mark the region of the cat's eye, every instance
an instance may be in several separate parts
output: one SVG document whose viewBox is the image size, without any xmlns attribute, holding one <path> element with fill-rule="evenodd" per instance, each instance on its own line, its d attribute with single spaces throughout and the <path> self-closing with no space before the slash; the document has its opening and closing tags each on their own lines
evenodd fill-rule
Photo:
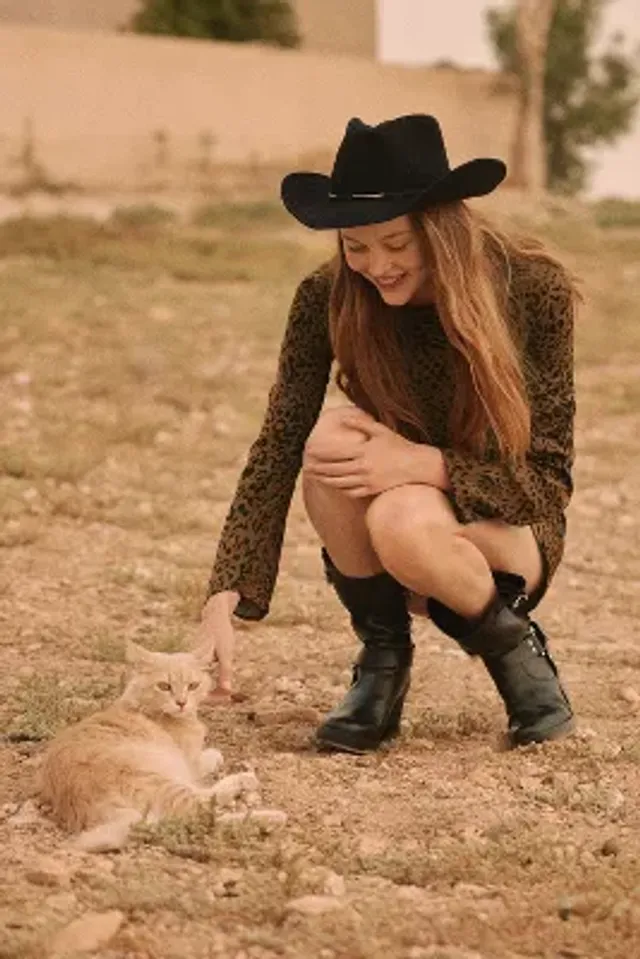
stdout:
<svg viewBox="0 0 640 959">
<path fill-rule="evenodd" d="M 198 681 L 194 681 L 188 684 L 188 688 L 191 692 L 192 691 L 196 689 L 200 686 L 200 682 Z"/>
<path fill-rule="evenodd" d="M 166 691 L 171 691 L 171 684 L 165 681 L 161 681 L 157 683 L 157 687 L 159 690 Z"/>
</svg>

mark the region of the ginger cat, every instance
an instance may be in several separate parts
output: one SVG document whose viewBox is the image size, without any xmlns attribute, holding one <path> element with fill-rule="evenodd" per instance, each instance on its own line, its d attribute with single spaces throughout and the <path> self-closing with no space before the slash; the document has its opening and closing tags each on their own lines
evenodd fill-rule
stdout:
<svg viewBox="0 0 640 959">
<path fill-rule="evenodd" d="M 224 792 L 228 800 L 231 779 L 238 794 L 257 789 L 257 781 L 251 772 L 225 777 L 213 786 L 202 786 L 202 778 L 217 771 L 224 760 L 216 749 L 204 749 L 205 729 L 196 712 L 210 689 L 210 677 L 205 670 L 211 649 L 171 654 L 151 652 L 132 642 L 127 642 L 126 659 L 133 671 L 119 700 L 58 734 L 46 749 L 40 774 L 40 796 L 51 806 L 54 819 L 62 827 L 75 835 L 74 847 L 95 852 L 122 848 L 133 825 L 141 820 L 156 821 L 166 815 L 189 814 Z"/>
</svg>

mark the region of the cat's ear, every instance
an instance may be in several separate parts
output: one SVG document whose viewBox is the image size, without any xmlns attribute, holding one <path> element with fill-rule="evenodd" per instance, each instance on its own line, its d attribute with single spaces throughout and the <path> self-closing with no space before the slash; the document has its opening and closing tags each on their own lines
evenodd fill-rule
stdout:
<svg viewBox="0 0 640 959">
<path fill-rule="evenodd" d="M 131 640 L 127 640 L 125 650 L 125 661 L 130 664 L 139 666 L 144 665 L 154 665 L 156 662 L 156 655 Z"/>
</svg>

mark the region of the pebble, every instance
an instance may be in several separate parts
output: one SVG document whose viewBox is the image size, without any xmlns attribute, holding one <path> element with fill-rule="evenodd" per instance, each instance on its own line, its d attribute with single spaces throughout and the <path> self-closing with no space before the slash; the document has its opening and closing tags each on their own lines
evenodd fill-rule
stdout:
<svg viewBox="0 0 640 959">
<path fill-rule="evenodd" d="M 104 913 L 90 912 L 72 922 L 61 930 L 54 938 L 51 951 L 53 956 L 65 956 L 76 953 L 90 953 L 108 945 L 119 930 L 124 920 L 124 914 L 119 910 L 112 910 Z"/>
<path fill-rule="evenodd" d="M 358 846 L 358 852 L 359 856 L 364 858 L 377 856 L 382 854 L 388 849 L 389 841 L 377 835 L 373 834 L 361 836 Z"/>
<path fill-rule="evenodd" d="M 319 865 L 308 865 L 299 870 L 294 876 L 292 890 L 298 898 L 310 895 L 316 895 L 340 897 L 345 895 L 346 891 L 345 881 L 343 877 L 327 867 Z"/>
<path fill-rule="evenodd" d="M 43 856 L 35 860 L 30 868 L 28 868 L 25 874 L 27 881 L 34 885 L 49 887 L 64 887 L 69 886 L 73 872 L 72 868 L 59 861 L 52 858 Z"/>
<path fill-rule="evenodd" d="M 216 817 L 216 824 L 225 827 L 257 827 L 261 834 L 268 835 L 285 826 L 288 820 L 287 814 L 283 810 L 269 809 L 250 809 L 246 811 L 229 812 L 223 813 Z"/>
<path fill-rule="evenodd" d="M 248 813 L 248 818 L 249 822 L 256 824 L 265 832 L 270 833 L 285 826 L 288 820 L 288 814 L 282 810 L 263 808 L 251 809 Z"/>
<path fill-rule="evenodd" d="M 602 856 L 617 856 L 620 852 L 620 846 L 616 838 L 610 837 L 603 842 L 599 850 Z"/>
<path fill-rule="evenodd" d="M 322 915 L 340 908 L 343 906 L 343 902 L 334 896 L 328 895 L 307 895 L 289 901 L 284 908 L 288 913 L 292 912 L 308 916 L 317 916 Z"/>
<path fill-rule="evenodd" d="M 640 694 L 634 687 L 624 687 L 619 690 L 619 695 L 622 700 L 630 705 L 635 706 L 640 705 Z"/>
<path fill-rule="evenodd" d="M 72 892 L 68 891 L 52 893 L 44 899 L 45 903 L 50 911 L 61 914 L 66 917 L 74 912 L 78 905 L 78 897 Z"/>
<path fill-rule="evenodd" d="M 217 896 L 230 898 L 238 896 L 239 892 L 238 888 L 243 878 L 243 870 L 223 867 L 218 871 L 217 880 L 213 888 L 213 892 Z"/>
<path fill-rule="evenodd" d="M 455 946 L 433 944 L 427 947 L 415 946 L 410 949 L 408 955 L 408 959 L 483 959 L 482 955 L 476 951 L 473 951 Z"/>
<path fill-rule="evenodd" d="M 42 822 L 43 818 L 33 800 L 27 799 L 20 807 L 17 812 L 12 815 L 8 820 L 10 824 L 19 826 L 22 825 L 31 825 Z"/>
</svg>

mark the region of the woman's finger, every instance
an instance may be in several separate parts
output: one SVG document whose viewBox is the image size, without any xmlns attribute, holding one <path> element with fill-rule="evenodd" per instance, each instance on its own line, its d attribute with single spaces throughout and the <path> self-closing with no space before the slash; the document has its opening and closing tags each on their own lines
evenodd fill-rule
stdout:
<svg viewBox="0 0 640 959">
<path fill-rule="evenodd" d="M 360 471 L 357 466 L 357 461 L 356 459 L 341 461 L 332 461 L 312 463 L 305 466 L 305 472 L 321 479 L 325 477 L 338 477 L 351 475 L 356 476 Z"/>
<path fill-rule="evenodd" d="M 363 442 L 361 441 L 357 443 L 344 443 L 326 444 L 322 446 L 313 446 L 305 452 L 305 460 L 321 462 L 334 461 L 346 461 L 357 458 L 361 453 Z"/>
</svg>

